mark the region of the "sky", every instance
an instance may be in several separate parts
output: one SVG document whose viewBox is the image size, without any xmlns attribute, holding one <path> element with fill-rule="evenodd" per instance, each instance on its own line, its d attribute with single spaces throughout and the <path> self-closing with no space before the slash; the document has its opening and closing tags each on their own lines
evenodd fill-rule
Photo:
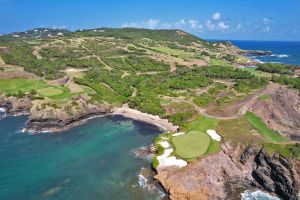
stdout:
<svg viewBox="0 0 300 200">
<path fill-rule="evenodd" d="M 39 27 L 58 28 L 65 28 L 71 30 L 86 28 L 113 27 L 131 27 L 155 29 L 181 29 L 205 39 L 248 40 L 283 40 L 300 41 L 300 0 L 0 0 L 0 33 L 7 33 L 21 31 Z"/>
</svg>

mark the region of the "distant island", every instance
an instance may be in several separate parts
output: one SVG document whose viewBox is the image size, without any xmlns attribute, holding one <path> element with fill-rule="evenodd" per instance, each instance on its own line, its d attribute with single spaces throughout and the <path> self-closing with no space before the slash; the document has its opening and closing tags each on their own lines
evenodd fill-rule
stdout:
<svg viewBox="0 0 300 200">
<path fill-rule="evenodd" d="M 78 30 L 73 32 L 63 29 L 38 28 L 22 32 L 17 32 L 0 36 L 0 107 L 9 115 L 30 115 L 25 129 L 37 135 L 46 132 L 60 132 L 82 123 L 91 118 L 107 115 L 121 115 L 154 124 L 167 130 L 157 138 L 149 151 L 156 153 L 151 166 L 156 172 L 155 177 L 162 185 L 171 199 L 239 199 L 241 191 L 260 189 L 285 199 L 298 199 L 300 186 L 300 95 L 300 72 L 298 66 L 278 63 L 261 63 L 251 59 L 249 55 L 261 56 L 273 54 L 269 51 L 253 50 L 243 50 L 228 42 L 208 42 L 181 30 L 155 30 L 128 28 L 117 29 L 105 28 Z"/>
</svg>

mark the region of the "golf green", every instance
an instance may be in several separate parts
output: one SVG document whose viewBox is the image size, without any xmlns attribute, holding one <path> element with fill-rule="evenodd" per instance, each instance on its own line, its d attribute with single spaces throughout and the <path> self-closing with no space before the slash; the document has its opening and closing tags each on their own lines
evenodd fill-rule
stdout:
<svg viewBox="0 0 300 200">
<path fill-rule="evenodd" d="M 187 159 L 192 159 L 200 156 L 205 154 L 210 144 L 210 137 L 205 133 L 198 131 L 191 131 L 186 134 L 175 137 L 172 138 L 172 141 L 175 147 L 175 150 L 176 154 L 182 158 Z"/>
</svg>

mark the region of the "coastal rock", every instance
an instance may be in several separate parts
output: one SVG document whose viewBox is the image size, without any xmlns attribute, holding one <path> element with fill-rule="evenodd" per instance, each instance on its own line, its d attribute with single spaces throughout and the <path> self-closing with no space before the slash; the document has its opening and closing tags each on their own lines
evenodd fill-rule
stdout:
<svg viewBox="0 0 300 200">
<path fill-rule="evenodd" d="M 240 199 L 242 191 L 249 190 L 262 189 L 275 194 L 284 199 L 299 199 L 299 183 L 300 161 L 293 159 L 288 159 L 278 155 L 268 155 L 263 148 L 256 146 L 250 146 L 248 147 L 240 146 L 234 150 L 228 144 L 224 144 L 220 152 L 193 162 L 182 168 L 170 168 L 158 169 L 156 177 L 161 183 L 168 193 L 171 200 L 193 199 L 197 200 L 214 199 Z"/>
<path fill-rule="evenodd" d="M 299 191 L 300 187 L 299 182 L 300 181 L 299 176 L 299 170 L 300 170 L 299 166 L 300 162 L 293 159 L 287 159 L 277 154 L 272 156 L 268 154 L 262 149 L 255 157 L 255 163 L 256 165 L 252 173 L 254 178 L 260 186 L 261 186 L 267 191 L 276 193 L 279 196 L 285 199 L 295 200 L 299 199 Z"/>
<path fill-rule="evenodd" d="M 15 115 L 28 114 L 32 106 L 32 102 L 30 98 L 27 96 L 21 97 L 23 98 L 18 98 L 11 96 L 9 97 L 0 97 L 0 107 L 4 107 L 6 109 L 6 113 L 10 115 Z"/>
<path fill-rule="evenodd" d="M 272 55 L 272 52 L 271 51 L 255 50 L 242 50 L 241 53 L 246 55 L 255 56 L 261 56 Z"/>
<path fill-rule="evenodd" d="M 226 199 L 228 195 L 227 187 L 227 183 L 232 182 L 237 182 L 238 180 L 242 180 L 249 185 L 253 179 L 251 175 L 252 167 L 251 162 L 242 165 L 235 156 L 239 154 L 236 152 L 227 144 L 222 146 L 222 151 L 220 152 L 193 162 L 183 168 L 166 168 L 158 170 L 156 178 L 161 182 L 165 189 L 169 194 L 170 199 L 174 200 L 191 199 L 195 200 L 216 199 Z"/>
<path fill-rule="evenodd" d="M 61 108 L 54 107 L 50 105 L 45 105 L 44 103 L 41 105 L 38 103 L 30 109 L 30 115 L 29 120 L 27 126 L 30 131 L 34 133 L 46 131 L 50 131 L 53 132 L 63 130 L 71 127 L 78 124 L 82 121 L 89 118 L 94 116 L 106 114 L 110 112 L 110 107 L 105 104 L 90 104 L 87 98 L 83 97 L 79 97 L 76 101 L 76 103 L 66 105 Z"/>
<path fill-rule="evenodd" d="M 132 151 L 132 155 L 138 158 L 149 159 L 154 157 L 157 152 L 157 150 L 155 146 L 154 145 L 154 144 L 149 145 L 151 146 L 144 146 L 137 148 L 133 149 Z"/>
<path fill-rule="evenodd" d="M 269 95 L 269 98 L 265 100 L 259 99 L 251 106 L 250 111 L 254 112 L 258 116 L 267 124 L 267 126 L 274 130 L 278 131 L 288 138 L 295 140 L 300 140 L 300 96 L 297 91 L 283 87 L 278 87 L 273 93 Z"/>
</svg>

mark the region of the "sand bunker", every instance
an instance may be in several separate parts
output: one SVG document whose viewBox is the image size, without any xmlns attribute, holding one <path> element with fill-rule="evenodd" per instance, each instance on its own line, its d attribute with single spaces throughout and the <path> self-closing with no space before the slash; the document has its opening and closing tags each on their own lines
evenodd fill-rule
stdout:
<svg viewBox="0 0 300 200">
<path fill-rule="evenodd" d="M 184 134 L 186 133 L 181 132 L 180 133 L 176 133 L 172 135 L 174 137 L 179 136 Z"/>
<path fill-rule="evenodd" d="M 221 141 L 221 136 L 218 134 L 217 133 L 215 130 L 209 130 L 211 129 L 207 130 L 207 134 L 214 140 L 219 141 Z"/>
<path fill-rule="evenodd" d="M 176 166 L 181 168 L 182 167 L 186 166 L 187 164 L 187 162 L 181 159 L 178 159 L 174 156 L 169 157 L 173 151 L 173 149 L 166 149 L 162 155 L 158 156 L 157 157 L 158 163 L 159 161 L 159 166 L 158 166 L 159 168 L 162 167 Z"/>
<path fill-rule="evenodd" d="M 160 144 L 163 148 L 167 148 L 171 146 L 170 145 L 167 141 L 162 141 L 164 142 L 160 142 Z"/>
</svg>

